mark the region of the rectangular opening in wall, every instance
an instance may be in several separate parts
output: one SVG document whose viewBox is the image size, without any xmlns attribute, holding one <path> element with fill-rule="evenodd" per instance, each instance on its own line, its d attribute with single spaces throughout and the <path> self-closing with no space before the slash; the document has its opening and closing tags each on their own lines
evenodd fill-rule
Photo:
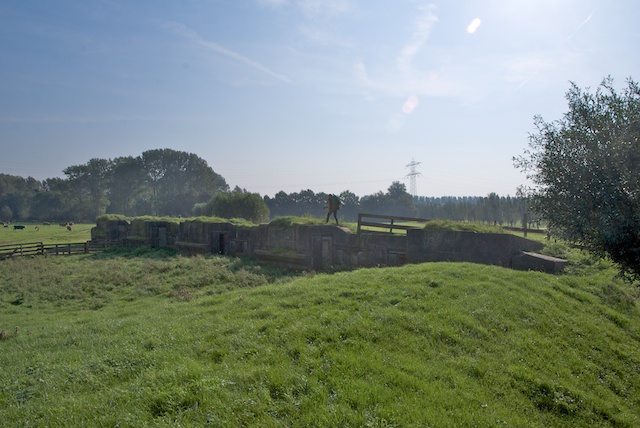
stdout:
<svg viewBox="0 0 640 428">
<path fill-rule="evenodd" d="M 218 253 L 222 255 L 225 254 L 225 235 L 224 233 L 220 233 L 219 236 L 218 249 Z"/>
</svg>

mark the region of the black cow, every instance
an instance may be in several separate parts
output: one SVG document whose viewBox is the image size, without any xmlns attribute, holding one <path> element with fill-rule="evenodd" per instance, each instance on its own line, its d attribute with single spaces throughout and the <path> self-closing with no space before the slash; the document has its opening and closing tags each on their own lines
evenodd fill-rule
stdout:
<svg viewBox="0 0 640 428">
<path fill-rule="evenodd" d="M 25 229 L 25 226 L 23 225 L 15 225 L 13 226 L 14 230 L 20 230 Z"/>
</svg>

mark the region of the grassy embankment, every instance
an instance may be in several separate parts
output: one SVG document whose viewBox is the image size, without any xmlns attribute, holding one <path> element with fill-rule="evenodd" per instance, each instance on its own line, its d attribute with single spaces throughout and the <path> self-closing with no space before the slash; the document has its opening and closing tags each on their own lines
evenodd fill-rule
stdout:
<svg viewBox="0 0 640 428">
<path fill-rule="evenodd" d="M 7 426 L 451 426 L 591 427 L 640 425 L 640 312 L 634 299 L 637 290 L 613 278 L 615 271 L 603 261 L 592 263 L 577 254 L 568 258 L 577 260 L 565 275 L 558 276 L 471 264 L 436 263 L 325 274 L 292 276 L 235 259 L 215 256 L 184 258 L 167 251 L 140 250 L 128 252 L 111 251 L 94 255 L 12 259 L 0 264 L 0 420 Z"/>
</svg>

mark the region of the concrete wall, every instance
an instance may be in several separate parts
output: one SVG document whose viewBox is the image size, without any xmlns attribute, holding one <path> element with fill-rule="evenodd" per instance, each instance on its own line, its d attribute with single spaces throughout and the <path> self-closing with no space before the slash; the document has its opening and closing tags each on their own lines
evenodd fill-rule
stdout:
<svg viewBox="0 0 640 428">
<path fill-rule="evenodd" d="M 143 233 L 145 237 L 140 244 L 156 247 L 171 247 L 188 254 L 219 254 L 255 257 L 259 262 L 297 270 L 325 270 L 337 266 L 351 267 L 398 266 L 408 263 L 416 263 L 440 261 L 470 262 L 525 269 L 557 271 L 559 265 L 530 256 L 520 257 L 524 252 L 536 252 L 544 246 L 540 243 L 508 234 L 491 234 L 457 231 L 409 230 L 406 235 L 395 235 L 372 233 L 352 234 L 348 229 L 329 225 L 300 225 L 292 227 L 283 227 L 264 225 L 249 228 L 235 226 L 230 223 L 183 222 L 179 224 L 163 222 L 146 222 L 143 228 L 121 221 L 114 221 L 97 227 L 107 228 L 96 232 L 96 236 L 107 236 L 127 240 L 130 232 Z"/>
<path fill-rule="evenodd" d="M 434 230 L 416 230 L 408 230 L 407 237 L 407 262 L 411 263 L 432 262 L 436 261 L 471 262 L 508 267 L 512 267 L 512 257 L 524 251 L 538 251 L 542 249 L 543 244 L 509 234 L 485 233 L 479 233 L 464 231 Z"/>
</svg>

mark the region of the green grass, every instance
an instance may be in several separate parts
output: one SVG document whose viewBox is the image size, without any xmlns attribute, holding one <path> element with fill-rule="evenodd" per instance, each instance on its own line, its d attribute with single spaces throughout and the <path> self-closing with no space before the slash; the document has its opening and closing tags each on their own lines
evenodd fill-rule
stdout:
<svg viewBox="0 0 640 428">
<path fill-rule="evenodd" d="M 57 223 L 50 226 L 45 226 L 40 223 L 33 223 L 17 222 L 15 224 L 25 225 L 25 229 L 21 230 L 13 230 L 13 224 L 8 227 L 0 227 L 0 245 L 19 244 L 37 242 L 42 242 L 46 244 L 86 242 L 91 239 L 91 230 L 96 224 L 73 224 L 72 231 L 68 231 L 65 227 L 60 227 Z M 35 230 L 37 225 L 39 230 Z"/>
<path fill-rule="evenodd" d="M 429 230 L 446 230 L 469 231 L 480 233 L 510 233 L 500 226 L 478 222 L 467 222 L 448 220 L 432 220 L 424 224 L 423 228 Z"/>
<path fill-rule="evenodd" d="M 0 262 L 0 329 L 5 332 L 0 344 L 0 420 L 7 426 L 170 426 L 451 427 L 456 426 L 575 427 L 640 426 L 640 312 L 633 297 L 637 290 L 612 278 L 616 271 L 606 265 L 591 265 L 574 274 L 558 276 L 470 264 L 436 263 L 293 277 L 237 259 L 213 256 L 185 258 L 169 252 L 140 249 L 85 256 L 24 258 Z"/>
</svg>

